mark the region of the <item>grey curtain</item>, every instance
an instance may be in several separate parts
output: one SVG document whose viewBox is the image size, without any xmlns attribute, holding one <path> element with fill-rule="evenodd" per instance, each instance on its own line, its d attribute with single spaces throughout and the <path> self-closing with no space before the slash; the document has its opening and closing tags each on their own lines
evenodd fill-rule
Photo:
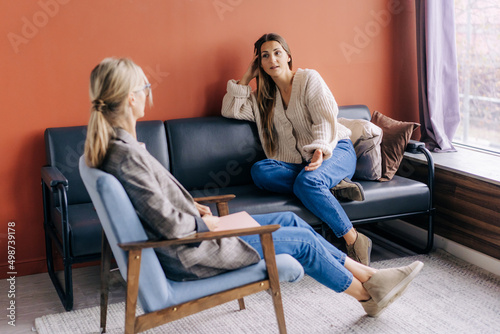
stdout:
<svg viewBox="0 0 500 334">
<path fill-rule="evenodd" d="M 427 148 L 435 152 L 445 152 L 456 151 L 451 142 L 460 122 L 459 107 L 458 74 L 455 37 L 454 0 L 416 0 L 417 40 L 419 93 L 419 105 L 421 128 L 421 141 L 425 142 Z"/>
</svg>

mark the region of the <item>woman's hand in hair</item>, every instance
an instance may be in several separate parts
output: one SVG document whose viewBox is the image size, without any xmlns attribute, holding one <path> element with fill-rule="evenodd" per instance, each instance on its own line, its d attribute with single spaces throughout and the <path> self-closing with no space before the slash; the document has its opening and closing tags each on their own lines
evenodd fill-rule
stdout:
<svg viewBox="0 0 500 334">
<path fill-rule="evenodd" d="M 254 55 L 253 58 L 248 67 L 247 70 L 240 81 L 238 83 L 242 85 L 248 85 L 252 79 L 253 79 L 258 76 L 259 69 L 258 68 L 258 55 Z"/>
<path fill-rule="evenodd" d="M 321 150 L 317 149 L 314 153 L 310 163 L 305 167 L 305 170 L 308 171 L 313 171 L 320 167 L 323 161 L 323 153 Z"/>
</svg>

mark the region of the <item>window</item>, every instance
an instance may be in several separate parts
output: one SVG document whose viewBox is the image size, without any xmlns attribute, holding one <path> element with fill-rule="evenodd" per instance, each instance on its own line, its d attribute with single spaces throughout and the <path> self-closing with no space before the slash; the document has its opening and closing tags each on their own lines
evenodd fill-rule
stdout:
<svg viewBox="0 0 500 334">
<path fill-rule="evenodd" d="M 460 110 L 461 121 L 453 142 L 500 153 L 500 0 L 455 0 L 455 16 L 459 82 Z"/>
</svg>

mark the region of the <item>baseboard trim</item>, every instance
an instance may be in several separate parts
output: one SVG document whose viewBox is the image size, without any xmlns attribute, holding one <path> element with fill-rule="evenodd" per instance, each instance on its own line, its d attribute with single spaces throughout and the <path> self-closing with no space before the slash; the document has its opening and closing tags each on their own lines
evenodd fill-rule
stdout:
<svg viewBox="0 0 500 334">
<path fill-rule="evenodd" d="M 458 258 L 482 268 L 492 273 L 500 276 L 500 260 L 445 238 L 436 234 L 435 233 L 434 242 L 434 248 L 443 250 Z M 379 223 L 381 227 L 386 227 L 410 240 L 420 243 L 425 243 L 427 239 L 427 231 L 412 224 L 398 220 Z"/>
<path fill-rule="evenodd" d="M 47 273 L 47 267 L 45 258 L 37 259 L 15 263 L 15 274 L 6 274 L 12 272 L 9 268 L 8 264 L 4 265 L 0 265 L 0 279 L 10 278 L 12 275 L 17 277 L 30 275 L 43 273 Z M 85 267 L 98 265 L 100 264 L 100 260 L 93 261 L 73 264 L 72 267 L 73 269 Z M 55 263 L 54 263 L 56 271 L 63 271 L 64 269 L 61 258 L 57 256 L 54 259 Z"/>
</svg>

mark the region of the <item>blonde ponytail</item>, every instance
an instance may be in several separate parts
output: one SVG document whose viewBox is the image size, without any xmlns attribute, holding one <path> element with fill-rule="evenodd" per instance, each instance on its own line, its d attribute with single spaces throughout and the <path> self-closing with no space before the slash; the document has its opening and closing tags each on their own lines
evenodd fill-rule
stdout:
<svg viewBox="0 0 500 334">
<path fill-rule="evenodd" d="M 108 122 L 101 111 L 95 109 L 91 111 L 87 132 L 87 134 L 84 151 L 85 159 L 88 166 L 93 167 L 100 167 L 106 155 L 109 142 L 114 134 L 114 129 Z"/>
<path fill-rule="evenodd" d="M 132 60 L 124 58 L 119 59 L 113 58 L 106 58 L 99 64 L 91 71 L 89 93 L 92 102 L 91 111 L 87 132 L 87 136 L 84 150 L 85 160 L 88 166 L 98 168 L 102 165 L 107 153 L 110 141 L 115 134 L 115 128 L 121 124 L 125 116 L 125 104 L 129 94 L 133 88 L 147 80 L 141 68 L 135 64 Z M 152 103 L 152 95 L 150 92 L 149 97 L 149 102 Z"/>
</svg>

